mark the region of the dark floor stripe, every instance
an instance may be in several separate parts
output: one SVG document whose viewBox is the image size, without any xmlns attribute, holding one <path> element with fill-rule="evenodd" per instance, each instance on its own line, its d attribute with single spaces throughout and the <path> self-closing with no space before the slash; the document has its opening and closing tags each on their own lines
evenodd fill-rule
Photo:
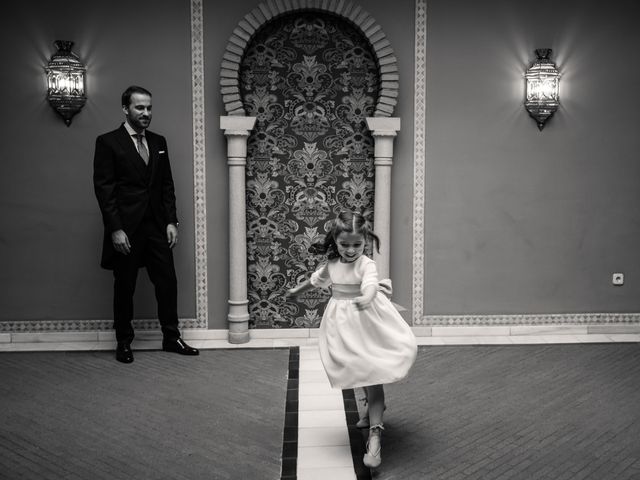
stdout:
<svg viewBox="0 0 640 480">
<path fill-rule="evenodd" d="M 346 417 L 354 468 L 357 480 L 371 480 L 371 472 L 363 463 L 363 457 L 366 451 L 366 444 L 361 430 L 355 426 L 359 419 L 359 416 L 355 394 L 353 389 L 342 390 L 344 406 Z"/>
<path fill-rule="evenodd" d="M 299 347 L 291 347 L 290 349 L 286 403 L 282 453 L 282 463 L 281 480 L 297 480 L 297 463 L 298 437 L 299 377 Z"/>
</svg>

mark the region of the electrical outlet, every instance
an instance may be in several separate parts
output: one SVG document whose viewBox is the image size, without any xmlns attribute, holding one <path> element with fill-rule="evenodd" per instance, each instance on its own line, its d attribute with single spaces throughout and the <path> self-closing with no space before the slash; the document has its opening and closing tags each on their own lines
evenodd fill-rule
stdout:
<svg viewBox="0 0 640 480">
<path fill-rule="evenodd" d="M 624 284 L 624 274 L 622 273 L 613 273 L 612 277 L 612 281 L 613 285 L 619 286 Z"/>
</svg>

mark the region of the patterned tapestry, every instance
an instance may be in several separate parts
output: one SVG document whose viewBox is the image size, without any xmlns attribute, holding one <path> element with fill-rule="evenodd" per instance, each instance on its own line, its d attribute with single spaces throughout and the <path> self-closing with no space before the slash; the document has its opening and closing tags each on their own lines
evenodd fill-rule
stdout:
<svg viewBox="0 0 640 480">
<path fill-rule="evenodd" d="M 365 37 L 347 21 L 329 14 L 312 12 L 286 15 L 268 24 L 256 34 L 247 48 L 240 67 L 241 93 L 246 114 L 257 118 L 255 127 L 248 141 L 246 177 L 248 298 L 251 328 L 319 327 L 328 291 L 313 290 L 285 303 L 284 291 L 310 276 L 324 258 L 307 251 L 310 245 L 323 239 L 330 221 L 342 209 L 361 212 L 372 222 L 374 195 L 374 145 L 365 118 L 373 115 L 379 89 L 379 73 L 373 52 Z"/>
</svg>

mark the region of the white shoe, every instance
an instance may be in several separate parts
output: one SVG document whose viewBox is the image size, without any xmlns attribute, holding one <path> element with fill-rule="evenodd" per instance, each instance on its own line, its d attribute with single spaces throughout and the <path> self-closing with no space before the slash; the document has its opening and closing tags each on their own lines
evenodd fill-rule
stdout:
<svg viewBox="0 0 640 480">
<path fill-rule="evenodd" d="M 384 428 L 382 424 L 377 424 L 370 427 L 369 438 L 367 442 L 367 451 L 363 459 L 364 465 L 369 468 L 376 468 L 380 466 L 381 462 L 381 433 Z"/>
</svg>

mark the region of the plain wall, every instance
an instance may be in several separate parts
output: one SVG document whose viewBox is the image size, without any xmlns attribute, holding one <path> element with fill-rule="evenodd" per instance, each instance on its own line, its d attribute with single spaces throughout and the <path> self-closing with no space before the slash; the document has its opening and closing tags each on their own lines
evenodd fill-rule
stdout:
<svg viewBox="0 0 640 480">
<path fill-rule="evenodd" d="M 154 116 L 150 129 L 167 137 L 177 196 L 181 236 L 175 253 L 179 287 L 179 315 L 191 319 L 195 316 L 194 285 L 192 137 L 190 50 L 190 10 L 188 1 L 164 2 L 160 10 L 154 0 L 94 2 L 71 0 L 61 4 L 39 1 L 15 2 L 0 21 L 0 40 L 10 51 L 0 74 L 5 112 L 0 142 L 0 261 L 0 321 L 112 319 L 112 273 L 99 267 L 103 233 L 101 216 L 93 191 L 92 179 L 94 146 L 97 135 L 117 128 L 124 120 L 120 102 L 121 93 L 129 84 L 141 84 L 153 93 Z M 55 50 L 53 42 L 58 39 L 75 41 L 73 49 L 88 67 L 87 103 L 68 128 L 46 101 L 46 83 L 44 67 Z M 155 318 L 156 310 L 153 292 L 145 272 L 140 273 L 136 297 L 136 317 Z"/>
<path fill-rule="evenodd" d="M 502 0 L 482 1 L 428 0 L 427 79 L 426 249 L 425 310 L 427 314 L 496 314 L 594 312 L 637 312 L 640 296 L 640 218 L 639 109 L 640 66 L 636 50 L 640 42 L 637 20 L 640 7 L 630 0 L 604 2 L 571 0 L 530 2 Z M 525 68 L 535 59 L 535 48 L 553 48 L 552 58 L 561 70 L 559 110 L 541 133 L 523 108 Z M 625 286 L 613 287 L 611 279 L 613 272 L 625 272 Z"/>
<path fill-rule="evenodd" d="M 605 4 L 573 0 L 530 2 L 500 0 L 428 0 L 427 5 L 427 138 L 426 151 L 425 314 L 486 314 L 638 311 L 639 286 L 638 237 L 638 121 L 640 67 L 635 60 L 640 34 L 634 24 L 638 9 L 632 1 L 614 0 Z M 143 84 L 155 94 L 152 130 L 167 136 L 177 192 L 181 238 L 175 254 L 179 280 L 179 316 L 195 317 L 190 6 L 189 0 L 125 2 L 69 2 L 54 5 L 40 0 L 12 4 L 11 13 L 0 18 L 0 38 L 10 49 L 0 75 L 5 111 L 0 142 L 0 288 L 0 321 L 111 319 L 111 274 L 98 266 L 103 230 L 91 180 L 95 136 L 118 126 L 123 119 L 119 103 L 120 92 L 131 83 Z M 204 0 L 204 42 L 208 236 L 209 328 L 226 328 L 228 285 L 228 201 L 226 143 L 218 118 L 224 113 L 219 92 L 219 74 L 223 51 L 237 23 L 260 2 L 247 0 L 224 2 Z M 412 272 L 414 1 L 367 0 L 360 3 L 382 27 L 395 52 L 400 70 L 400 93 L 395 116 L 401 117 L 402 127 L 395 141 L 392 193 L 391 273 L 396 303 L 411 308 Z M 44 70 L 56 39 L 74 40 L 74 49 L 88 66 L 88 103 L 67 128 L 46 102 Z M 523 108 L 524 70 L 534 58 L 534 48 L 550 47 L 561 72 L 561 108 L 541 133 Z M 145 273 L 141 272 L 135 311 L 138 317 L 155 318 L 155 299 Z M 620 270 L 627 276 L 624 287 L 611 286 L 611 274 Z"/>
</svg>

